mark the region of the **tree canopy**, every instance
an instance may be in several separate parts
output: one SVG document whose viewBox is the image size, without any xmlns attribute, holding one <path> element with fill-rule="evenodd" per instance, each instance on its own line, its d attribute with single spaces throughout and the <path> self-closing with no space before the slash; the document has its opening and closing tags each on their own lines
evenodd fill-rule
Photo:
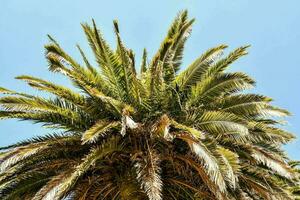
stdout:
<svg viewBox="0 0 300 200">
<path fill-rule="evenodd" d="M 120 36 L 118 21 L 113 22 L 117 45 L 115 49 L 111 48 L 93 20 L 91 25 L 84 23 L 82 27 L 94 56 L 95 62 L 90 62 L 83 50 L 77 45 L 82 58 L 81 63 L 75 60 L 49 35 L 50 42 L 45 47 L 45 55 L 51 72 L 62 74 L 70 80 L 75 88 L 68 88 L 40 78 L 24 75 L 16 77 L 35 89 L 49 93 L 48 97 L 37 96 L 1 88 L 0 107 L 0 119 L 9 119 L 14 118 L 39 123 L 51 130 L 50 134 L 36 137 L 1 148 L 0 161 L 0 198 L 8 200 L 26 199 L 39 200 L 57 200 L 61 199 L 88 200 L 104 199 L 127 200 L 165 200 L 184 199 L 257 200 L 261 199 L 276 200 L 295 199 L 299 192 L 299 170 L 295 167 L 297 163 L 291 161 L 281 147 L 294 139 L 294 135 L 278 127 L 282 124 L 281 118 L 290 115 L 288 111 L 274 106 L 270 97 L 249 92 L 255 85 L 255 81 L 243 72 L 228 72 L 228 68 L 238 59 L 247 55 L 248 45 L 237 48 L 226 54 L 227 45 L 221 44 L 206 51 L 188 66 L 183 66 L 181 70 L 184 46 L 189 36 L 194 19 L 189 19 L 187 11 L 181 11 L 174 20 L 169 29 L 163 42 L 153 57 L 149 58 L 145 49 L 140 66 L 136 61 L 134 52 L 125 45 Z"/>
</svg>

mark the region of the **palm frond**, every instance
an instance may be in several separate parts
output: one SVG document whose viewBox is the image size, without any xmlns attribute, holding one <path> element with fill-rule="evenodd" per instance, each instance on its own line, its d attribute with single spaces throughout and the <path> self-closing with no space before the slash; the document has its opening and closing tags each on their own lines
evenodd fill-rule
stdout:
<svg viewBox="0 0 300 200">
<path fill-rule="evenodd" d="M 19 76 L 15 78 L 21 80 L 22 80 L 27 82 L 30 86 L 39 90 L 45 91 L 53 94 L 60 97 L 79 105 L 84 105 L 85 101 L 85 100 L 84 96 L 80 95 L 80 94 L 73 91 L 63 86 L 57 85 L 47 81 L 37 78 L 29 76 L 23 75 L 24 76 Z"/>
<path fill-rule="evenodd" d="M 44 198 L 45 199 L 53 199 L 58 200 L 62 198 L 63 197 L 65 197 L 69 190 L 76 184 L 77 180 L 87 172 L 90 168 L 93 165 L 100 159 L 114 152 L 121 150 L 121 147 L 119 143 L 119 139 L 118 137 L 114 137 L 102 145 L 91 150 L 91 152 L 86 156 L 81 164 L 77 166 L 70 176 L 63 180 L 59 185 L 55 186 L 52 190 L 48 192 Z"/>
<path fill-rule="evenodd" d="M 135 162 L 134 166 L 136 170 L 137 178 L 137 179 L 140 183 L 142 188 L 145 192 L 150 200 L 162 200 L 162 181 L 160 176 L 161 170 L 160 166 L 159 165 L 159 156 L 155 152 L 150 150 L 146 156 L 141 160 Z"/>
<path fill-rule="evenodd" d="M 264 151 L 257 148 L 256 148 L 254 149 L 253 150 L 252 157 L 257 161 L 265 165 L 271 169 L 275 171 L 274 172 L 288 179 L 292 179 L 294 176 L 291 169 L 289 168 L 287 164 L 286 164 L 282 161 L 275 158 L 269 154 L 268 155 L 266 151 Z"/>
<path fill-rule="evenodd" d="M 32 156 L 48 147 L 47 143 L 43 144 L 35 145 L 29 145 L 25 147 L 19 147 L 10 152 L 9 153 L 9 154 L 4 157 L 2 162 L 0 164 L 0 174 L 4 173 L 9 167 L 17 163 L 18 162 L 27 158 L 30 156 Z"/>
<path fill-rule="evenodd" d="M 208 111 L 199 116 L 199 118 L 195 120 L 196 127 L 200 130 L 207 133 L 220 135 L 229 134 L 238 134 L 242 136 L 245 136 L 249 134 L 249 131 L 246 122 L 242 119 L 235 115 L 229 113 L 217 111 Z"/>
<path fill-rule="evenodd" d="M 247 46 L 243 46 L 236 49 L 232 52 L 225 58 L 221 59 L 214 64 L 214 65 L 209 68 L 206 74 L 206 76 L 210 76 L 223 72 L 228 66 L 241 57 L 245 55 L 247 55 L 247 53 L 246 51 L 249 46 L 249 45 Z"/>
<path fill-rule="evenodd" d="M 219 46 L 212 48 L 208 50 L 192 63 L 187 69 L 182 72 L 177 76 L 175 81 L 182 91 L 184 91 L 197 84 L 202 78 L 202 77 L 206 72 L 211 65 L 221 55 L 223 51 L 228 46 L 224 45 L 219 45 Z"/>
<path fill-rule="evenodd" d="M 121 124 L 118 122 L 105 121 L 101 120 L 103 121 L 99 121 L 89 129 L 83 133 L 82 138 L 82 142 L 83 144 L 87 143 L 91 143 L 96 142 L 99 137 L 103 136 L 109 131 L 114 128 L 118 127 Z"/>
<path fill-rule="evenodd" d="M 248 76 L 246 74 L 242 73 L 223 73 L 225 74 L 220 74 L 215 76 L 206 78 L 200 82 L 194 87 L 192 88 L 191 97 L 188 102 L 188 104 L 195 105 L 199 105 L 199 103 L 206 103 L 224 95 L 228 95 L 233 93 L 252 88 L 255 82 Z"/>
<path fill-rule="evenodd" d="M 147 70 L 148 66 L 146 65 L 148 65 L 147 60 L 147 50 L 145 49 L 144 48 L 143 52 L 141 65 L 140 70 L 141 68 L 141 73 L 139 74 L 143 75 Z"/>
<path fill-rule="evenodd" d="M 186 137 L 179 137 L 188 143 L 192 152 L 194 153 L 201 162 L 210 178 L 218 187 L 221 192 L 225 192 L 226 190 L 226 185 L 218 163 L 216 158 L 215 157 L 207 148 L 203 143 L 199 141 L 195 141 Z"/>
<path fill-rule="evenodd" d="M 235 189 L 238 187 L 238 174 L 240 173 L 240 169 L 241 167 L 239 161 L 238 155 L 231 151 L 222 147 L 218 147 L 217 150 L 218 153 L 221 159 L 220 163 L 221 163 L 220 167 L 223 172 L 224 175 L 225 173 L 225 179 L 230 187 L 232 188 Z"/>
</svg>

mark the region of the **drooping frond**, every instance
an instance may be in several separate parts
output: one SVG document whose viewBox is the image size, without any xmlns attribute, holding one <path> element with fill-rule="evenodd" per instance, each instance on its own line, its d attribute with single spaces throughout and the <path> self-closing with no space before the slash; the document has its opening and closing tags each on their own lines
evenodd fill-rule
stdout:
<svg viewBox="0 0 300 200">
<path fill-rule="evenodd" d="M 19 76 L 15 78 L 21 80 L 22 80 L 27 82 L 30 86 L 39 90 L 40 90 L 48 92 L 65 99 L 73 103 L 78 105 L 83 106 L 85 102 L 85 98 L 81 95 L 80 94 L 73 91 L 66 87 L 57 85 L 47 81 L 37 78 L 29 76 Z"/>
<path fill-rule="evenodd" d="M 291 179 L 293 178 L 293 174 L 291 169 L 281 160 L 277 160 L 279 159 L 274 156 L 267 153 L 269 152 L 267 152 L 258 148 L 254 148 L 256 149 L 253 149 L 252 157 L 259 162 L 265 165 L 271 169 L 276 173 L 280 175 L 289 179 Z"/>
<path fill-rule="evenodd" d="M 220 158 L 220 167 L 223 173 L 224 175 L 225 173 L 225 179 L 230 187 L 235 190 L 238 184 L 238 174 L 240 173 L 240 169 L 241 167 L 239 162 L 238 155 L 231 151 L 222 147 L 218 147 L 217 150 L 218 155 Z"/>
<path fill-rule="evenodd" d="M 134 166 L 136 170 L 137 178 L 137 179 L 140 183 L 142 188 L 145 192 L 150 200 L 162 200 L 162 182 L 160 174 L 161 173 L 159 157 L 154 151 L 149 150 L 145 157 L 140 160 L 135 162 Z"/>
<path fill-rule="evenodd" d="M 179 137 L 182 139 L 186 141 L 189 145 L 191 150 L 197 157 L 201 162 L 208 174 L 211 180 L 212 181 L 217 185 L 221 193 L 226 191 L 226 185 L 224 181 L 223 175 L 221 173 L 217 160 L 214 155 L 211 154 L 211 153 L 203 143 L 194 141 L 193 140 L 188 138 L 189 137 Z"/>
<path fill-rule="evenodd" d="M 70 176 L 65 179 L 60 183 L 57 185 L 43 197 L 44 200 L 48 200 L 49 199 L 58 200 L 66 196 L 66 195 L 69 191 L 76 183 L 78 179 L 82 176 L 89 170 L 91 166 L 96 164 L 97 161 L 102 159 L 103 157 L 108 155 L 114 152 L 121 150 L 121 147 L 119 143 L 119 138 L 115 137 L 106 142 L 102 145 L 91 150 L 91 152 L 85 157 L 83 161 L 80 165 L 76 166 L 75 170 L 70 174 Z"/>
<path fill-rule="evenodd" d="M 47 144 L 39 144 L 37 145 L 30 145 L 24 148 L 20 147 L 17 148 L 7 154 L 3 159 L 4 161 L 1 162 L 0 167 L 0 174 L 3 174 L 9 167 L 14 165 L 18 162 L 25 159 L 30 156 L 32 156 L 46 148 L 47 148 Z"/>
</svg>

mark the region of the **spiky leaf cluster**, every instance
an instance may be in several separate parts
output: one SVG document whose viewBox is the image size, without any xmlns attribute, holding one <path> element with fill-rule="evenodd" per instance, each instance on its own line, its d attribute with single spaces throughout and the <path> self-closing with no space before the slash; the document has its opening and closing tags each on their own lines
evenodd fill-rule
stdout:
<svg viewBox="0 0 300 200">
<path fill-rule="evenodd" d="M 45 53 L 50 71 L 64 75 L 72 82 L 76 89 L 72 89 L 38 78 L 25 75 L 16 77 L 34 88 L 50 94 L 48 98 L 31 95 L 0 88 L 2 95 L 0 99 L 0 119 L 14 118 L 39 123 L 50 129 L 57 129 L 60 133 L 41 136 L 1 148 L 0 175 L 0 198 L 8 200 L 24 199 L 43 200 L 55 200 L 64 199 L 81 200 L 112 199 L 133 200 L 210 199 L 231 200 L 235 199 L 256 200 L 263 199 L 286 200 L 295 198 L 291 188 L 297 184 L 297 175 L 294 169 L 287 164 L 289 160 L 281 146 L 292 140 L 294 136 L 277 126 L 282 122 L 273 117 L 290 115 L 287 111 L 271 105 L 272 99 L 263 95 L 248 93 L 244 91 L 254 87 L 255 81 L 245 73 L 227 71 L 231 64 L 247 53 L 248 46 L 243 46 L 225 54 L 226 45 L 221 44 L 206 51 L 191 64 L 180 71 L 185 43 L 191 32 L 191 27 L 194 21 L 188 18 L 187 11 L 182 11 L 171 25 L 164 40 L 151 60 L 145 49 L 139 66 L 133 51 L 126 47 L 120 36 L 118 22 L 114 21 L 117 48 L 111 49 L 93 20 L 93 25 L 81 24 L 95 58 L 95 62 L 90 62 L 83 50 L 77 46 L 84 62 L 77 62 L 50 36 L 50 43 L 45 46 Z"/>
</svg>

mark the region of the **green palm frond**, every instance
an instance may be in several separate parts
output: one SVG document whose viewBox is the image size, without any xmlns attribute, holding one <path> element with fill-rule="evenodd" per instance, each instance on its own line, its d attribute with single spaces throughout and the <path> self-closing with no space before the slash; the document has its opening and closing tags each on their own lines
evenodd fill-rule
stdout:
<svg viewBox="0 0 300 200">
<path fill-rule="evenodd" d="M 246 122 L 242 119 L 235 115 L 229 113 L 216 111 L 207 111 L 209 112 L 205 112 L 194 121 L 198 129 L 202 130 L 207 133 L 214 134 L 221 136 L 233 134 L 238 134 L 242 136 L 245 136 L 249 134 L 249 130 L 248 130 Z"/>
<path fill-rule="evenodd" d="M 140 74 L 142 75 L 146 72 L 148 67 L 147 58 L 147 50 L 145 49 L 144 48 L 143 52 L 141 65 L 140 69 L 141 67 L 141 73 Z"/>
<path fill-rule="evenodd" d="M 189 35 L 194 19 L 188 21 L 187 12 L 188 11 L 184 11 L 176 17 L 168 31 L 167 35 L 161 45 L 158 51 L 155 55 L 150 64 L 150 70 L 153 72 L 157 71 L 155 70 L 161 63 L 165 81 L 168 82 L 176 77 L 176 72 L 178 71 L 182 56 L 182 52 L 184 47 L 184 43 Z"/>
<path fill-rule="evenodd" d="M 185 70 L 179 74 L 176 78 L 176 82 L 183 91 L 195 85 L 200 81 L 211 65 L 222 53 L 225 48 L 227 48 L 227 46 L 225 45 L 221 45 L 214 48 L 212 48 L 207 51 L 197 59 Z"/>
<path fill-rule="evenodd" d="M 5 94 L 10 94 L 14 93 L 14 92 L 5 88 L 1 87 L 0 88 L 0 93 Z"/>
<path fill-rule="evenodd" d="M 63 86 L 57 85 L 47 81 L 37 78 L 29 76 L 24 76 L 19 76 L 15 78 L 21 80 L 22 80 L 28 83 L 28 85 L 39 90 L 48 92 L 67 100 L 73 103 L 78 105 L 83 106 L 85 102 L 85 98 L 81 94 L 77 93 L 70 89 Z"/>
<path fill-rule="evenodd" d="M 84 132 L 82 136 L 82 140 L 83 144 L 85 143 L 96 142 L 99 137 L 104 135 L 105 134 L 110 130 L 119 126 L 120 126 L 120 122 L 102 121 L 98 121 L 98 122 L 85 132 Z"/>
<path fill-rule="evenodd" d="M 206 73 L 206 76 L 210 76 L 215 75 L 222 72 L 232 63 L 241 57 L 248 54 L 247 53 L 246 50 L 249 46 L 244 46 L 236 49 L 232 52 L 225 58 L 221 59 L 214 64 L 214 65 L 210 67 Z"/>
<path fill-rule="evenodd" d="M 226 74 L 221 74 L 211 77 L 206 78 L 200 82 L 194 87 L 192 88 L 191 97 L 188 101 L 188 104 L 195 105 L 199 105 L 199 103 L 206 103 L 213 100 L 217 98 L 221 95 L 227 95 L 244 90 L 252 88 L 255 82 L 248 76 L 246 74 L 242 73 L 224 73 Z"/>
</svg>

